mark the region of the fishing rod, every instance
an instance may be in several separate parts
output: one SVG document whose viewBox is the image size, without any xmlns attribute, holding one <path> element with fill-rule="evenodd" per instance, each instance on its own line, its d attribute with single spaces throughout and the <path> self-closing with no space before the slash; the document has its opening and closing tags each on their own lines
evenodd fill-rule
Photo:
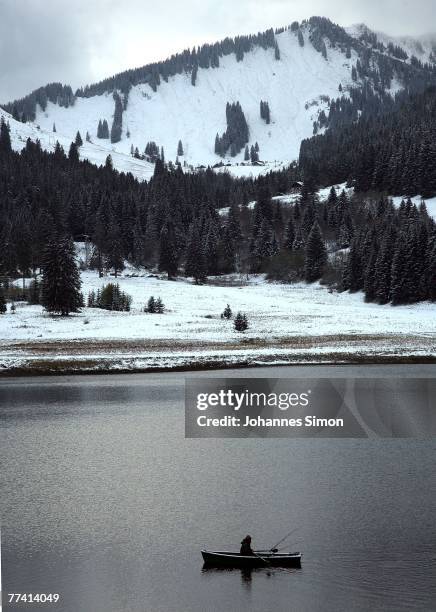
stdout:
<svg viewBox="0 0 436 612">
<path fill-rule="evenodd" d="M 281 539 L 274 545 L 271 548 L 271 550 L 275 549 L 279 546 L 278 545 L 282 543 L 290 537 L 293 533 L 299 529 L 298 527 L 293 529 L 289 532 Z"/>
</svg>

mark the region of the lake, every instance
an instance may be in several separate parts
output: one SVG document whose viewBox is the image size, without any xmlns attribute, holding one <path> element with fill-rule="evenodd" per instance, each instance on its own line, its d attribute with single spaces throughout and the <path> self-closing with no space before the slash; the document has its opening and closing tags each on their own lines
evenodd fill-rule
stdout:
<svg viewBox="0 0 436 612">
<path fill-rule="evenodd" d="M 436 440 L 408 440 L 184 439 L 184 373 L 156 374 L 7 379 L 0 380 L 0 431 L 3 600 L 4 610 L 30 610 L 36 606 L 7 604 L 7 593 L 60 593 L 60 603 L 40 605 L 36 608 L 66 612 L 106 612 L 289 611 L 306 612 L 434 611 L 436 599 Z M 256 548 L 270 547 L 294 527 L 296 531 L 286 544 L 288 550 L 304 552 L 301 570 L 258 569 L 253 572 L 202 570 L 201 548 L 238 549 L 240 540 L 249 532 Z M 226 371 L 225 377 L 342 377 L 351 376 L 436 377 L 436 366 L 329 366 L 266 368 Z M 222 371 L 194 376 L 224 376 Z"/>
</svg>

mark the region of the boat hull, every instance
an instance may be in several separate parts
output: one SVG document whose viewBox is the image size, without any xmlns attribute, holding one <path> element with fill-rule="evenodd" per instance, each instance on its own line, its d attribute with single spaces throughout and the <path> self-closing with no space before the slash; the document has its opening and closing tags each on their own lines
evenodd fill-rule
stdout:
<svg viewBox="0 0 436 612">
<path fill-rule="evenodd" d="M 263 553 L 259 556 L 253 555 L 246 556 L 239 553 L 216 551 L 210 551 L 202 550 L 201 552 L 205 565 L 212 567 L 229 567 L 240 568 L 263 567 L 301 567 L 301 553 L 291 553 L 281 554 Z"/>
</svg>

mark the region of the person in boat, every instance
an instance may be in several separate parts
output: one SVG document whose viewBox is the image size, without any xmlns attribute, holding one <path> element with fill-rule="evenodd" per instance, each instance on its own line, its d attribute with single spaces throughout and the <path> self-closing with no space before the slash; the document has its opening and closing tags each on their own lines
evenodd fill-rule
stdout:
<svg viewBox="0 0 436 612">
<path fill-rule="evenodd" d="M 254 553 L 251 547 L 251 539 L 252 539 L 250 535 L 247 535 L 241 542 L 240 554 L 245 556 L 250 555 L 254 555 Z"/>
</svg>

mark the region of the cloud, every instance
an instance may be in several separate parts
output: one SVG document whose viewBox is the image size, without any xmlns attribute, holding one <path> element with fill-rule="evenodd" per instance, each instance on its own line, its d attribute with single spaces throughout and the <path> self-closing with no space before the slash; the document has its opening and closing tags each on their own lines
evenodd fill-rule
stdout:
<svg viewBox="0 0 436 612">
<path fill-rule="evenodd" d="M 280 26 L 315 15 L 323 15 L 342 25 L 365 21 L 372 28 L 394 34 L 418 34 L 427 32 L 434 16 L 434 0 L 347 0 L 219 0 L 171 0 L 161 3 L 154 0 L 0 0 L 0 101 L 7 101 L 25 94 L 41 85 L 55 81 L 71 84 L 74 88 L 126 69 L 164 58 L 185 48 L 242 33 L 249 33 Z"/>
</svg>

